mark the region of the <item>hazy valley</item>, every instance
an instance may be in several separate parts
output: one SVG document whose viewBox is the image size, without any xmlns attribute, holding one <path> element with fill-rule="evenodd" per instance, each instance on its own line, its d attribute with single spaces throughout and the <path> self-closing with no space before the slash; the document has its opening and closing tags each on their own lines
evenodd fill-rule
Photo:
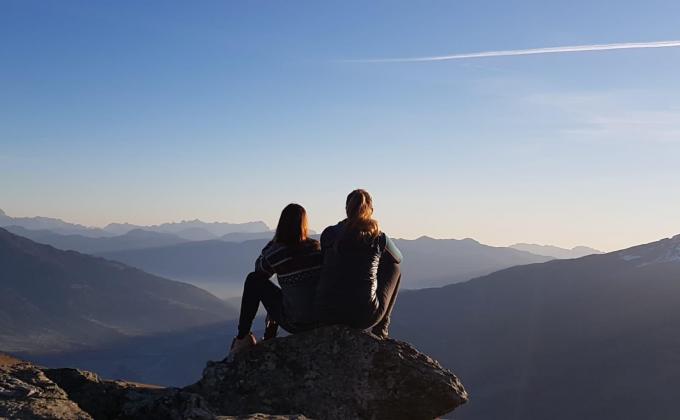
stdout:
<svg viewBox="0 0 680 420">
<path fill-rule="evenodd" d="M 213 224 L 194 221 L 181 223 L 169 223 L 148 228 L 127 224 L 108 225 L 105 229 L 108 236 L 96 237 L 73 233 L 67 234 L 56 233 L 47 229 L 35 230 L 13 224 L 6 225 L 5 229 L 40 243 L 48 244 L 63 250 L 71 250 L 99 256 L 126 264 L 156 275 L 197 285 L 225 299 L 240 295 L 243 279 L 253 268 L 253 263 L 266 243 L 274 236 L 264 223 L 228 224 Z M 402 268 L 404 273 L 402 287 L 410 289 L 440 286 L 466 280 L 512 266 L 545 261 L 555 258 L 547 253 L 539 254 L 511 247 L 499 247 L 489 246 L 469 238 L 460 240 L 423 237 L 414 240 L 396 239 L 396 243 L 408 256 Z M 211 228 L 215 225 L 220 227 L 211 233 L 216 239 L 189 239 L 176 233 L 199 226 Z M 63 225 L 76 226 L 73 231 L 81 231 L 84 227 L 60 222 L 52 222 L 63 230 Z M 217 238 L 217 234 L 228 229 L 236 230 Z M 10 219 L 3 223 L 19 223 L 24 219 Z M 553 251 L 562 248 L 552 247 Z"/>
</svg>

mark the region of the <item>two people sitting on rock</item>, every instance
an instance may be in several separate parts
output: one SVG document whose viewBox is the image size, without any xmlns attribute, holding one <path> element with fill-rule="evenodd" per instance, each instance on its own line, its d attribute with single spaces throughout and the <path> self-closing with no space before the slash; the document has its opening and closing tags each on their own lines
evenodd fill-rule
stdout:
<svg viewBox="0 0 680 420">
<path fill-rule="evenodd" d="M 305 209 L 298 204 L 290 204 L 283 209 L 274 237 L 263 249 L 255 264 L 255 270 L 247 276 L 244 287 L 237 335 L 232 344 L 233 352 L 253 346 L 257 341 L 250 329 L 261 302 L 267 311 L 264 340 L 276 337 L 279 326 L 292 334 L 324 325 L 340 324 L 367 330 L 382 338 L 387 338 L 391 314 L 397 295 L 401 278 L 400 269 L 402 254 L 391 239 L 379 229 L 378 222 L 372 218 L 373 212 L 372 198 L 367 191 L 358 188 L 349 194 L 346 201 L 346 219 L 324 230 L 319 241 L 308 237 L 308 219 Z M 270 280 L 275 274 L 280 287 Z"/>
</svg>

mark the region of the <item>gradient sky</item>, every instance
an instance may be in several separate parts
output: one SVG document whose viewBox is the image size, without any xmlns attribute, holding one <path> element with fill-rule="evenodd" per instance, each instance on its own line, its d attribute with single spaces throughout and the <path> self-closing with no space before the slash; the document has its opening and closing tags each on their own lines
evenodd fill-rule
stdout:
<svg viewBox="0 0 680 420">
<path fill-rule="evenodd" d="M 494 245 L 531 242 L 571 246 L 583 244 L 611 250 L 680 233 L 680 48 L 608 51 L 423 63 L 347 63 L 345 59 L 430 56 L 494 50 L 680 39 L 680 2 L 674 1 L 504 1 L 342 2 L 262 1 L 52 1 L 0 0 L 0 207 L 13 216 L 45 215 L 90 225 L 119 221 L 146 224 L 193 218 L 238 222 L 261 219 L 273 226 L 283 205 L 294 200 L 306 206 L 316 231 L 342 217 L 344 197 L 354 187 L 365 187 L 375 195 L 376 215 L 385 231 L 395 237 L 470 237 Z"/>
</svg>

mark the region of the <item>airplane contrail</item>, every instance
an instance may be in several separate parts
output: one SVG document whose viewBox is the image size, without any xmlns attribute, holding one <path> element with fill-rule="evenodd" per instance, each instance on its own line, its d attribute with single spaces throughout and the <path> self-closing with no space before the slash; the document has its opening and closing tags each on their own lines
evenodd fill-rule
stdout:
<svg viewBox="0 0 680 420">
<path fill-rule="evenodd" d="M 595 51 L 629 49 L 658 48 L 680 47 L 680 40 L 673 40 L 669 41 L 640 42 L 632 43 L 595 44 L 589 45 L 566 46 L 528 49 L 510 50 L 492 51 L 425 57 L 396 58 L 341 60 L 343 62 L 368 63 L 394 63 L 442 61 L 491 57 L 516 56 L 542 54 Z"/>
</svg>

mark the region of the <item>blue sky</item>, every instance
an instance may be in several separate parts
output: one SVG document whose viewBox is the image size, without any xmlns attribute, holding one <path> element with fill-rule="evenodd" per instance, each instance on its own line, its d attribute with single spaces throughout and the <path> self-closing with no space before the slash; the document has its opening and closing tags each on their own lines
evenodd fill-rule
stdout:
<svg viewBox="0 0 680 420">
<path fill-rule="evenodd" d="M 495 50 L 680 39 L 680 3 L 672 1 L 550 2 L 543 1 L 307 2 L 52 1 L 3 0 L 0 7 L 0 207 L 11 215 L 48 215 L 93 226 L 118 221 L 149 223 L 186 219 L 237 221 L 260 219 L 274 226 L 281 207 L 292 200 L 307 206 L 313 227 L 318 230 L 342 217 L 344 196 L 355 187 L 365 187 L 375 195 L 377 216 L 392 237 L 470 237 L 499 246 L 521 241 L 571 246 L 585 244 L 610 250 L 679 233 L 680 133 L 680 48 L 608 51 L 422 63 L 346 63 L 343 59 L 428 56 Z"/>
</svg>

